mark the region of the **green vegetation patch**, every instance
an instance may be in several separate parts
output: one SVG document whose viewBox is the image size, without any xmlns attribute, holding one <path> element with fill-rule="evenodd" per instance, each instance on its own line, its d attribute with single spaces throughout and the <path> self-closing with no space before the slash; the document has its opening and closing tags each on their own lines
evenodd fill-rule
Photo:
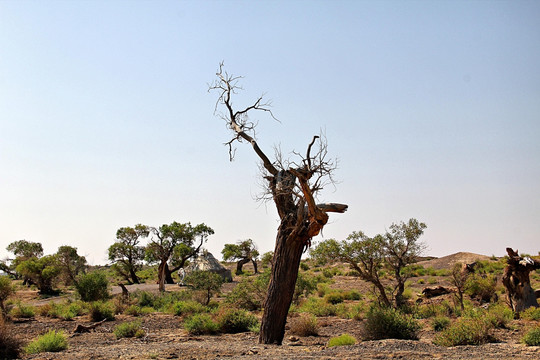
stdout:
<svg viewBox="0 0 540 360">
<path fill-rule="evenodd" d="M 25 347 L 25 352 L 29 354 L 34 354 L 44 352 L 58 352 L 67 349 L 68 345 L 67 338 L 64 332 L 60 331 L 50 330 L 50 331 L 34 340 Z"/>
<path fill-rule="evenodd" d="M 352 335 L 346 334 L 339 335 L 341 336 L 331 338 L 328 343 L 328 347 L 341 346 L 353 345 L 356 344 L 356 340 Z"/>
</svg>

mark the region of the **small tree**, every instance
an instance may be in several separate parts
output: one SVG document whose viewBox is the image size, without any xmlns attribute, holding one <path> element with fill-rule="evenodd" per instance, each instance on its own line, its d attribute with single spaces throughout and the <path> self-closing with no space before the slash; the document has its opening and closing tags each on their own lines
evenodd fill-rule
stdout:
<svg viewBox="0 0 540 360">
<path fill-rule="evenodd" d="M 54 294 L 57 292 L 54 288 L 57 279 L 61 271 L 57 258 L 53 255 L 48 255 L 40 258 L 36 258 L 34 257 L 23 261 L 18 264 L 16 270 L 19 273 L 25 278 L 30 279 L 38 288 L 40 293 L 49 295 Z"/>
<path fill-rule="evenodd" d="M 338 241 L 334 239 L 325 240 L 310 250 L 311 256 L 318 262 L 322 264 L 337 262 L 345 262 L 358 273 L 360 278 L 373 284 L 379 293 L 380 299 L 385 306 L 391 306 L 391 301 L 380 278 L 380 272 L 384 265 L 384 238 L 380 235 L 371 238 L 359 231 L 351 233 L 345 241 Z"/>
<path fill-rule="evenodd" d="M 206 297 L 204 305 L 208 305 L 210 301 L 213 294 L 220 291 L 222 285 L 225 280 L 218 274 L 214 273 L 210 271 L 195 271 L 185 278 L 185 282 L 189 285 L 195 290 L 204 291 L 206 295 Z"/>
<path fill-rule="evenodd" d="M 464 310 L 464 294 L 467 288 L 468 280 L 470 273 L 465 265 L 460 263 L 456 263 L 453 267 L 450 276 L 450 283 L 457 288 L 456 289 L 457 293 L 455 295 L 457 298 L 460 305 L 461 310 Z"/>
<path fill-rule="evenodd" d="M 153 235 L 150 242 L 146 248 L 146 259 L 150 262 L 158 262 L 158 280 L 160 291 L 165 291 L 164 283 L 173 284 L 172 273 L 177 271 L 185 266 L 187 260 L 196 256 L 209 235 L 213 235 L 214 231 L 203 223 L 193 226 L 188 222 L 183 224 L 174 222 L 169 225 L 165 224 L 158 228 L 149 228 Z M 169 261 L 173 265 L 173 269 L 169 269 Z"/>
<path fill-rule="evenodd" d="M 364 280 L 372 283 L 378 291 L 382 303 L 389 308 L 392 304 L 390 295 L 394 295 L 395 307 L 401 307 L 404 303 L 403 293 L 405 289 L 405 283 L 409 275 L 404 269 L 408 265 L 414 263 L 425 248 L 424 244 L 418 241 L 427 225 L 411 218 L 408 223 L 392 224 L 389 231 L 382 235 L 377 235 L 371 238 L 367 236 L 362 232 L 353 232 L 345 241 L 338 241 L 331 239 L 321 242 L 310 252 L 316 261 L 323 263 L 329 263 L 338 261 L 348 263 L 358 274 Z M 393 292 L 389 294 L 381 281 L 380 272 L 384 267 L 392 271 L 395 281 Z"/>
<path fill-rule="evenodd" d="M 62 246 L 60 246 L 56 254 L 56 258 L 59 266 L 61 270 L 61 275 L 65 284 L 70 285 L 75 284 L 78 274 L 84 272 L 87 264 L 86 261 L 86 257 L 78 255 L 77 248 L 65 245 Z"/>
<path fill-rule="evenodd" d="M 140 224 L 138 224 L 133 227 L 125 227 L 118 229 L 116 235 L 117 241 L 108 248 L 108 259 L 113 262 L 113 270 L 130 284 L 139 284 L 140 281 L 136 273 L 138 271 L 142 268 L 142 264 L 145 254 L 145 249 L 143 246 L 139 246 L 140 239 L 148 237 L 150 231 L 148 226 Z"/>
<path fill-rule="evenodd" d="M 388 266 L 393 272 L 396 280 L 395 289 L 395 299 L 397 307 L 401 307 L 404 303 L 404 299 L 403 295 L 405 288 L 405 282 L 410 276 L 409 272 L 403 271 L 406 266 L 417 262 L 418 258 L 424 251 L 426 247 L 425 244 L 419 241 L 420 236 L 424 233 L 426 225 L 415 219 L 411 219 L 406 223 L 402 222 L 398 224 L 392 224 L 389 231 L 384 234 L 384 249 L 385 259 Z"/>
<path fill-rule="evenodd" d="M 246 239 L 248 240 L 239 241 L 235 244 L 225 244 L 224 248 L 222 251 L 224 261 L 237 260 L 237 265 L 236 274 L 238 275 L 243 273 L 242 269 L 243 265 L 251 261 L 254 267 L 254 272 L 258 274 L 257 261 L 259 253 L 252 239 Z"/>
<path fill-rule="evenodd" d="M 43 254 L 43 248 L 41 243 L 26 241 L 28 240 L 19 240 L 9 244 L 6 249 L 10 252 L 14 254 L 15 258 L 8 267 L 7 262 L 8 261 L 4 261 L 2 265 L 6 272 L 10 274 L 14 274 L 18 278 L 23 277 L 23 285 L 29 285 L 33 282 L 30 278 L 22 276 L 22 274 L 18 273 L 16 269 L 19 264 L 29 259 L 34 258 L 40 258 Z"/>
</svg>

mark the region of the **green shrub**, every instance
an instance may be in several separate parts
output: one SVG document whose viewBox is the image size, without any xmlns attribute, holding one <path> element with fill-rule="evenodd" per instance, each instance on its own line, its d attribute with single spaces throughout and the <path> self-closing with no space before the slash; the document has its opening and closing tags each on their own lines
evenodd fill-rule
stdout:
<svg viewBox="0 0 540 360">
<path fill-rule="evenodd" d="M 155 312 L 155 309 L 151 307 L 145 306 L 147 307 L 143 307 L 136 305 L 129 305 L 124 311 L 124 313 L 128 315 L 135 316 L 147 315 L 152 313 Z"/>
<path fill-rule="evenodd" d="M 466 286 L 466 293 L 472 297 L 484 302 L 490 302 L 496 295 L 496 280 L 497 282 L 496 276 L 490 275 L 483 277 L 476 274 L 472 274 L 467 281 Z"/>
<path fill-rule="evenodd" d="M 331 291 L 331 290 L 328 284 L 324 283 L 321 283 L 317 284 L 317 294 L 319 297 L 323 297 L 328 293 Z"/>
<path fill-rule="evenodd" d="M 5 314 L 6 312 L 4 302 L 15 292 L 12 283 L 11 279 L 7 276 L 0 276 L 0 315 Z"/>
<path fill-rule="evenodd" d="M 299 273 L 295 287 L 295 291 L 293 297 L 293 302 L 298 304 L 300 297 L 302 296 L 306 298 L 313 293 L 317 286 L 317 280 L 316 278 L 303 273 Z"/>
<path fill-rule="evenodd" d="M 106 300 L 110 298 L 108 287 L 109 284 L 105 274 L 101 272 L 93 272 L 91 273 L 83 274 L 79 276 L 78 280 L 75 285 L 76 290 L 80 297 L 82 301 L 89 302 L 95 301 Z"/>
<path fill-rule="evenodd" d="M 21 351 L 21 340 L 14 336 L 11 328 L 6 324 L 5 324 L 3 315 L 0 314 L 0 359 L 18 359 Z"/>
<path fill-rule="evenodd" d="M 50 331 L 28 344 L 25 348 L 25 352 L 29 354 L 34 354 L 44 352 L 58 352 L 67 349 L 68 345 L 66 336 L 64 332 L 60 331 L 50 330 Z"/>
<path fill-rule="evenodd" d="M 220 313 L 218 317 L 218 321 L 219 329 L 224 333 L 236 333 L 248 331 L 252 327 L 258 325 L 258 319 L 252 314 L 242 309 L 231 309 L 227 308 Z"/>
<path fill-rule="evenodd" d="M 266 271 L 255 278 L 251 277 L 242 279 L 240 283 L 226 296 L 226 302 L 236 307 L 251 311 L 257 310 L 261 310 L 266 295 L 270 277 L 270 271 L 268 268 Z"/>
<path fill-rule="evenodd" d="M 394 339 L 418 339 L 418 332 L 421 327 L 416 320 L 414 320 L 412 316 L 405 314 L 398 310 L 393 308 L 385 308 L 376 306 L 372 306 L 366 316 L 365 335 L 366 339 L 375 340 L 391 338 Z"/>
<path fill-rule="evenodd" d="M 97 322 L 105 319 L 106 320 L 111 321 L 115 319 L 115 313 L 113 305 L 110 302 L 96 301 L 91 303 L 89 307 L 89 313 L 91 320 Z"/>
<path fill-rule="evenodd" d="M 417 283 L 420 284 L 420 285 L 425 284 L 425 279 L 423 278 L 421 278 L 417 280 Z"/>
<path fill-rule="evenodd" d="M 530 330 L 523 336 L 522 341 L 525 344 L 529 346 L 540 346 L 540 326 L 537 327 Z"/>
<path fill-rule="evenodd" d="M 301 312 L 305 312 L 314 315 L 318 317 L 328 316 L 332 316 L 336 315 L 336 306 L 328 303 L 321 299 L 311 297 L 306 300 L 306 302 L 301 305 L 300 310 Z"/>
<path fill-rule="evenodd" d="M 133 293 L 134 296 L 137 300 L 137 304 L 141 307 L 153 307 L 154 309 L 154 305 L 156 301 L 156 295 L 147 291 L 137 291 Z"/>
<path fill-rule="evenodd" d="M 489 333 L 492 327 L 492 324 L 484 319 L 462 318 L 453 324 L 436 336 L 433 342 L 437 345 L 444 346 L 473 345 L 480 345 L 489 342 L 493 340 Z"/>
<path fill-rule="evenodd" d="M 208 314 L 194 314 L 186 319 L 184 322 L 184 327 L 190 334 L 195 335 L 209 334 L 213 334 L 217 332 L 219 327 L 217 323 L 213 321 L 212 317 Z"/>
<path fill-rule="evenodd" d="M 176 302 L 173 306 L 173 313 L 178 316 L 183 315 L 187 315 L 196 313 L 200 313 L 207 312 L 207 308 L 201 304 L 195 301 L 182 301 Z"/>
<path fill-rule="evenodd" d="M 354 301 L 361 300 L 362 298 L 361 294 L 358 291 L 354 290 L 347 290 L 349 291 L 345 291 L 343 294 L 345 300 L 350 300 Z"/>
<path fill-rule="evenodd" d="M 137 321 L 130 322 L 125 322 L 118 325 L 114 328 L 113 332 L 117 339 L 124 338 L 129 338 L 134 337 L 139 338 L 144 336 L 145 334 L 144 330 L 141 327 L 141 322 Z"/>
<path fill-rule="evenodd" d="M 324 301 L 330 304 L 336 305 L 335 304 L 341 303 L 344 301 L 344 297 L 342 293 L 335 291 L 330 293 L 329 293 L 324 296 Z"/>
<path fill-rule="evenodd" d="M 11 314 L 13 317 L 20 318 L 33 318 L 35 315 L 35 308 L 34 306 L 22 304 L 21 302 L 18 302 L 16 307 L 15 307 L 11 310 Z"/>
<path fill-rule="evenodd" d="M 300 269 L 304 271 L 306 271 L 310 269 L 309 265 L 307 263 L 303 262 L 301 262 L 300 265 Z"/>
<path fill-rule="evenodd" d="M 431 325 L 433 329 L 434 330 L 438 332 L 443 330 L 447 328 L 450 324 L 451 322 L 449 318 L 445 316 L 436 316 L 438 317 L 434 317 L 431 321 Z"/>
<path fill-rule="evenodd" d="M 508 328 L 508 324 L 514 319 L 514 314 L 513 310 L 506 306 L 502 304 L 497 304 L 490 307 L 488 311 L 486 319 L 491 322 L 492 325 L 496 328 L 501 328 L 505 329 Z"/>
<path fill-rule="evenodd" d="M 290 328 L 290 332 L 295 335 L 302 336 L 318 336 L 318 332 L 319 328 L 317 318 L 312 315 L 304 315 L 297 318 L 291 323 Z"/>
<path fill-rule="evenodd" d="M 527 320 L 540 320 L 540 306 L 539 308 L 533 307 L 531 307 L 520 313 L 520 318 Z"/>
<path fill-rule="evenodd" d="M 352 335 L 346 334 L 339 335 L 341 336 L 331 338 L 328 343 L 328 347 L 341 346 L 352 345 L 356 344 L 356 340 Z"/>
</svg>

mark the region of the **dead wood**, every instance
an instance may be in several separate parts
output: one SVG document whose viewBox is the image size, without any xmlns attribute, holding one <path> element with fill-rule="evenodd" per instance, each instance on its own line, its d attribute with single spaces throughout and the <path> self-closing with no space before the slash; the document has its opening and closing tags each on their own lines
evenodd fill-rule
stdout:
<svg viewBox="0 0 540 360">
<path fill-rule="evenodd" d="M 422 292 L 425 297 L 427 298 L 431 298 L 447 294 L 454 292 L 453 290 L 442 286 L 437 286 L 439 287 L 431 288 L 424 288 Z"/>
<path fill-rule="evenodd" d="M 98 322 L 88 325 L 77 324 L 76 328 L 73 330 L 73 334 L 89 332 L 94 329 L 98 326 L 102 324 L 107 320 L 105 319 Z"/>
</svg>

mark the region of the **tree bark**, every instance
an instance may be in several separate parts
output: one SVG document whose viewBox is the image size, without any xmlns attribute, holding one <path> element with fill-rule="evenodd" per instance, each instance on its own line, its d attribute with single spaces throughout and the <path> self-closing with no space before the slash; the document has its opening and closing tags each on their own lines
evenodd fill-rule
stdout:
<svg viewBox="0 0 540 360">
<path fill-rule="evenodd" d="M 264 305 L 264 312 L 261 327 L 259 341 L 260 343 L 281 345 L 284 337 L 287 315 L 293 298 L 295 286 L 298 274 L 301 257 L 304 247 L 301 239 L 291 237 L 290 229 L 294 224 L 293 218 L 288 221 L 283 221 L 279 227 L 274 254 L 271 280 L 268 289 L 268 293 Z"/>
<path fill-rule="evenodd" d="M 249 262 L 250 260 L 249 258 L 245 258 L 238 261 L 237 264 L 236 274 L 239 275 L 243 273 L 243 265 Z"/>
<path fill-rule="evenodd" d="M 527 258 L 523 258 L 518 255 L 517 251 L 514 252 L 511 248 L 506 248 L 509 257 L 507 261 L 508 264 L 504 270 L 502 281 L 507 290 L 508 302 L 511 308 L 517 313 L 521 312 L 530 307 L 539 307 L 536 294 L 532 288 L 530 282 L 529 273 L 536 269 L 540 269 L 540 261 Z"/>
</svg>

